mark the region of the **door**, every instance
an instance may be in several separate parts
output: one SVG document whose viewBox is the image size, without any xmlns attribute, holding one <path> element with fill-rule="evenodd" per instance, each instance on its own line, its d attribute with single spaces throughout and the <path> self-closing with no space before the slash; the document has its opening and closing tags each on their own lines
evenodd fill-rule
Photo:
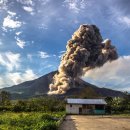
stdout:
<svg viewBox="0 0 130 130">
<path fill-rule="evenodd" d="M 82 114 L 82 108 L 79 108 L 79 114 Z"/>
</svg>

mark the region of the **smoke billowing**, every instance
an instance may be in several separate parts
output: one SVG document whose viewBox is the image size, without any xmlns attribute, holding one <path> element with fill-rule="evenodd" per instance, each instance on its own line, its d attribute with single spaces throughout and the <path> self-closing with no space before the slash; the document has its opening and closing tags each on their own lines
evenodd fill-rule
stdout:
<svg viewBox="0 0 130 130">
<path fill-rule="evenodd" d="M 49 94 L 61 94 L 65 93 L 68 89 L 74 86 L 74 83 L 75 79 L 79 77 L 88 71 L 88 70 L 93 69 L 93 68 L 102 66 L 105 62 L 110 61 L 117 59 L 118 55 L 117 54 L 116 49 L 112 44 L 111 46 L 111 42 L 109 39 L 103 40 L 98 28 L 94 25 L 81 25 L 77 31 L 72 35 L 72 39 L 69 40 L 66 47 L 67 49 L 64 55 L 62 56 L 60 65 L 58 71 L 58 72 L 53 78 L 52 84 L 50 84 L 50 89 Z"/>
</svg>

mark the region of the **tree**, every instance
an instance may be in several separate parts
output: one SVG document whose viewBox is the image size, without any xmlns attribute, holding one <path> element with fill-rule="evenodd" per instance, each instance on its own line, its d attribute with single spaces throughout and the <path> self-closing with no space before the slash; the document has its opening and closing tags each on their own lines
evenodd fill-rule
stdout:
<svg viewBox="0 0 130 130">
<path fill-rule="evenodd" d="M 112 97 L 106 97 L 105 100 L 107 103 L 106 109 L 106 113 L 111 114 L 112 105 L 113 99 Z"/>
<path fill-rule="evenodd" d="M 17 112 L 24 111 L 25 111 L 27 104 L 27 102 L 23 100 L 18 100 L 15 105 L 14 104 L 13 111 Z"/>
<path fill-rule="evenodd" d="M 122 106 L 123 98 L 118 97 L 116 97 L 114 98 L 113 99 L 112 103 L 111 107 L 112 105 L 112 110 L 116 113 L 123 111 L 122 110 Z"/>
<path fill-rule="evenodd" d="M 127 92 L 127 94 L 123 99 L 121 105 L 122 111 L 126 111 L 124 110 L 129 111 L 130 111 L 130 96 Z"/>
<path fill-rule="evenodd" d="M 1 91 L 0 94 L 0 104 L 3 105 L 10 105 L 10 93 L 6 91 Z"/>
</svg>

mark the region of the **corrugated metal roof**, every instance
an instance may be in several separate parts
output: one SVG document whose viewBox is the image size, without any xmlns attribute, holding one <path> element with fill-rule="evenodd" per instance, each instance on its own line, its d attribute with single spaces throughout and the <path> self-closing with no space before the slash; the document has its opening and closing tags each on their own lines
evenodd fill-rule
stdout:
<svg viewBox="0 0 130 130">
<path fill-rule="evenodd" d="M 67 99 L 67 103 L 70 104 L 105 104 L 103 105 L 107 104 L 105 100 L 103 99 Z"/>
</svg>

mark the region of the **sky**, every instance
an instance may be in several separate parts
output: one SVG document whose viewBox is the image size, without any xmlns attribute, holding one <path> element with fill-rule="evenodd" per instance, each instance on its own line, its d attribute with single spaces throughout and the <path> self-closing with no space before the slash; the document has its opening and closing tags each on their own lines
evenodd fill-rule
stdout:
<svg viewBox="0 0 130 130">
<path fill-rule="evenodd" d="M 116 47 L 118 52 L 119 56 L 118 60 L 110 63 L 106 63 L 103 67 L 91 70 L 82 77 L 83 79 L 100 87 L 105 87 L 117 90 L 126 91 L 130 91 L 130 39 L 130 0 L 0 0 L 0 88 L 7 87 L 26 81 L 38 78 L 39 77 L 50 72 L 58 69 L 60 62 L 61 55 L 65 52 L 66 48 L 66 42 L 70 39 L 74 31 L 82 24 L 95 24 L 100 30 L 103 39 L 109 38 Z"/>
</svg>

